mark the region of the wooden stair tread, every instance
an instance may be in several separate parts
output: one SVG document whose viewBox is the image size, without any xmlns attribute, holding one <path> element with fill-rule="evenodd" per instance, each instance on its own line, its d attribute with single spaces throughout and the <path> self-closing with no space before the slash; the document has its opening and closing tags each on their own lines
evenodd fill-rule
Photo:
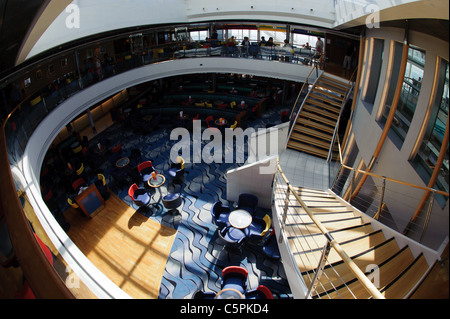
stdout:
<svg viewBox="0 0 450 319">
<path fill-rule="evenodd" d="M 304 234 L 308 235 L 312 234 L 321 233 L 317 225 L 307 218 L 306 217 L 300 220 L 303 222 L 297 223 L 298 219 L 297 220 L 291 216 L 287 218 L 285 227 L 288 237 L 296 237 L 300 234 Z M 326 221 L 321 222 L 324 227 L 329 231 L 334 231 L 342 229 L 356 226 L 360 226 L 362 223 L 361 218 L 352 216 L 352 217 L 347 219 Z M 296 230 L 300 230 L 300 233 L 291 232 Z"/>
<path fill-rule="evenodd" d="M 340 84 L 330 83 L 329 81 L 319 78 L 320 79 L 316 82 L 315 86 L 318 87 L 330 90 L 345 96 L 348 90 L 348 88 L 345 88 L 339 85 Z"/>
<path fill-rule="evenodd" d="M 427 262 L 426 262 L 425 258 L 421 253 L 414 261 L 398 278 L 381 290 L 381 292 L 385 298 L 390 299 L 397 299 L 404 298 L 421 278 L 425 274 L 429 267 Z"/>
<path fill-rule="evenodd" d="M 323 101 L 340 108 L 342 106 L 342 102 L 336 101 L 327 96 L 321 95 L 320 93 L 313 91 L 309 93 L 308 99 L 312 98 L 313 99 L 317 99 Z"/>
<path fill-rule="evenodd" d="M 305 105 L 311 105 L 316 106 L 327 109 L 328 110 L 331 112 L 338 114 L 340 113 L 340 109 L 342 108 L 333 105 L 329 105 L 322 102 L 318 100 L 312 99 L 308 99 L 306 100 L 305 101 Z"/>
<path fill-rule="evenodd" d="M 340 101 L 341 103 L 344 98 L 340 93 L 332 91 L 321 89 L 316 86 L 312 88 L 312 91 L 321 94 L 325 95 L 331 98 Z"/>
<path fill-rule="evenodd" d="M 332 77 L 325 75 L 327 74 L 322 74 L 320 78 L 318 79 L 323 80 L 346 88 L 350 88 L 352 86 L 347 83 L 349 82 L 343 82 L 338 79 L 336 79 Z"/>
<path fill-rule="evenodd" d="M 367 273 L 366 271 L 372 269 L 372 265 L 383 265 L 395 260 L 396 260 L 400 268 L 401 263 L 407 260 L 408 256 L 413 259 L 412 255 L 408 249 L 400 250 L 398 244 L 393 237 L 377 246 L 362 253 L 352 259 L 355 263 L 363 272 Z M 321 284 L 317 286 L 316 294 L 318 294 L 333 290 L 345 284 L 343 283 L 349 284 L 356 279 L 355 275 L 350 271 L 344 262 L 340 262 L 333 265 L 328 265 L 324 270 L 326 275 L 322 277 Z M 306 272 L 303 276 L 303 279 L 310 278 Z M 397 274 L 402 271 L 392 271 Z M 380 274 L 380 278 L 385 276 Z M 343 287 L 339 289 L 348 289 Z M 381 266 L 380 269 L 384 266 Z"/>
<path fill-rule="evenodd" d="M 333 127 L 332 131 L 334 132 L 334 129 L 336 124 L 336 120 L 334 120 L 326 119 L 316 114 L 305 111 L 302 110 L 299 115 L 300 116 L 304 116 L 302 117 L 313 119 L 319 121 L 320 123 L 324 123 Z"/>
<path fill-rule="evenodd" d="M 296 123 L 302 124 L 303 125 L 310 126 L 323 131 L 328 132 L 332 134 L 334 133 L 334 129 L 336 128 L 326 125 L 324 125 L 320 123 L 304 118 L 299 117 Z"/>
<path fill-rule="evenodd" d="M 294 126 L 294 132 L 296 132 L 310 135 L 315 136 L 328 141 L 331 142 L 332 138 L 332 135 L 328 133 L 312 129 L 304 126 L 299 125 L 295 125 L 297 126 Z"/>
<path fill-rule="evenodd" d="M 337 120 L 339 116 L 338 114 L 332 113 L 319 107 L 307 104 L 305 104 L 302 109 L 302 111 L 305 110 L 312 112 L 314 112 L 321 115 L 326 116 L 334 120 Z"/>
<path fill-rule="evenodd" d="M 351 257 L 367 250 L 375 246 L 380 244 L 386 240 L 385 237 L 381 231 L 378 231 L 371 234 L 357 239 L 342 243 L 341 246 L 347 254 Z M 301 272 L 309 271 L 316 268 L 320 259 L 322 253 L 322 249 L 314 251 L 308 252 L 293 252 L 294 258 L 296 261 L 300 271 Z M 332 264 L 341 261 L 339 254 L 333 249 L 331 249 L 327 260 L 327 264 Z"/>
</svg>

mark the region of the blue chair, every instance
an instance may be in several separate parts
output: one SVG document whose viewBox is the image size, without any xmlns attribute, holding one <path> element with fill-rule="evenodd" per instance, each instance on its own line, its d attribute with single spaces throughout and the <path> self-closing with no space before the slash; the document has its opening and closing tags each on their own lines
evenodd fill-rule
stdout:
<svg viewBox="0 0 450 319">
<path fill-rule="evenodd" d="M 267 237 L 264 243 L 262 248 L 263 252 L 267 257 L 272 259 L 276 259 L 276 260 L 281 258 L 281 255 L 278 246 L 274 230 L 272 230 L 271 234 Z"/>
<path fill-rule="evenodd" d="M 227 206 L 223 206 L 222 202 L 218 201 L 216 202 L 215 202 L 211 208 L 212 221 L 219 227 L 224 227 L 229 225 L 228 223 L 228 219 L 230 211 L 231 211 L 229 207 Z"/>
<path fill-rule="evenodd" d="M 128 191 L 128 194 L 135 204 L 140 207 L 148 205 L 151 199 L 150 195 L 149 195 L 145 189 L 146 188 L 140 188 L 136 185 L 138 184 L 135 184 L 131 185 Z"/>
<path fill-rule="evenodd" d="M 242 230 L 235 228 L 231 226 L 226 226 L 221 229 L 220 229 L 218 233 L 220 238 L 225 242 L 226 247 L 234 249 L 240 249 L 246 238 L 245 234 Z"/>
<path fill-rule="evenodd" d="M 248 272 L 245 268 L 238 266 L 229 266 L 224 268 L 222 272 L 222 276 L 221 287 L 223 289 L 234 289 L 244 294 L 247 288 L 247 284 Z"/>
<path fill-rule="evenodd" d="M 172 177 L 173 181 L 173 182 L 177 181 L 181 180 L 180 179 L 183 175 L 184 174 L 185 162 L 183 158 L 179 156 L 177 156 L 177 162 L 171 164 L 171 167 L 168 172 L 168 175 Z"/>
<path fill-rule="evenodd" d="M 170 212 L 177 212 L 177 208 L 182 204 L 182 199 L 180 194 L 178 193 L 170 193 L 166 195 L 162 198 L 162 199 L 164 207 Z"/>
<path fill-rule="evenodd" d="M 255 195 L 246 193 L 242 193 L 244 194 L 240 194 L 238 199 L 237 206 L 238 209 L 243 209 L 247 211 L 253 216 L 256 210 L 258 203 L 258 199 Z"/>
<path fill-rule="evenodd" d="M 271 226 L 271 220 L 270 216 L 266 214 L 263 219 L 256 217 L 254 217 L 250 226 L 245 229 L 246 236 L 250 238 L 251 239 L 260 239 L 264 237 L 269 231 Z"/>
<path fill-rule="evenodd" d="M 150 161 L 146 161 L 142 163 L 140 163 L 137 167 L 137 169 L 142 178 L 142 180 L 145 184 L 151 178 L 152 174 L 155 170 L 153 167 L 152 162 Z"/>
<path fill-rule="evenodd" d="M 216 295 L 216 293 L 212 292 L 206 292 L 198 290 L 193 296 L 192 299 L 214 299 Z"/>
</svg>

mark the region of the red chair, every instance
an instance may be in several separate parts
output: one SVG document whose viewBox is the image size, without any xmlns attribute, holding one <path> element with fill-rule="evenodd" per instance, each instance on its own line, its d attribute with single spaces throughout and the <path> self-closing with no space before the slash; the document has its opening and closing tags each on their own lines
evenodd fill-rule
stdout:
<svg viewBox="0 0 450 319">
<path fill-rule="evenodd" d="M 208 127 L 208 128 L 212 128 L 213 126 L 210 125 L 211 122 L 215 120 L 214 119 L 213 116 L 210 116 L 206 117 L 205 121 Z"/>
<path fill-rule="evenodd" d="M 85 182 L 83 178 L 81 178 L 77 179 L 74 183 L 73 181 L 72 187 L 75 191 L 79 191 L 78 190 L 81 186 L 85 184 Z"/>
<path fill-rule="evenodd" d="M 197 116 L 192 119 L 194 121 L 195 120 L 199 120 L 200 119 L 200 115 L 198 114 L 195 115 Z"/>
<path fill-rule="evenodd" d="M 249 291 L 246 294 L 246 299 L 274 299 L 272 292 L 271 293 L 270 289 L 263 285 L 259 285 L 256 289 Z"/>
<path fill-rule="evenodd" d="M 119 144 L 111 149 L 111 153 L 113 154 L 118 152 L 122 150 L 122 146 L 120 142 Z"/>
<path fill-rule="evenodd" d="M 128 191 L 128 194 L 133 201 L 137 206 L 145 206 L 150 202 L 151 198 L 147 193 L 145 189 L 146 188 L 140 188 L 136 185 L 138 184 L 135 184 L 131 185 Z"/>
<path fill-rule="evenodd" d="M 245 293 L 247 286 L 248 271 L 244 268 L 239 266 L 230 266 L 223 269 L 222 273 L 222 277 L 221 288 L 224 289 L 228 288 L 235 289 L 243 294 Z"/>
<path fill-rule="evenodd" d="M 152 172 L 156 171 L 155 170 L 153 167 L 152 162 L 150 161 L 146 161 L 142 163 L 140 163 L 137 167 L 137 169 L 142 178 L 143 181 L 146 182 L 151 178 Z"/>
</svg>

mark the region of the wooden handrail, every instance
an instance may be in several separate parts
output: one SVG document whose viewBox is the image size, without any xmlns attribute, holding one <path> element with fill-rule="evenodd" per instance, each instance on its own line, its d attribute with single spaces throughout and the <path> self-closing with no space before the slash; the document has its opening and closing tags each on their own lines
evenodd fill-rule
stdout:
<svg viewBox="0 0 450 319">
<path fill-rule="evenodd" d="M 2 209 L 6 222 L 13 249 L 25 276 L 33 292 L 37 298 L 46 299 L 75 299 L 73 295 L 48 261 L 44 253 L 36 239 L 31 229 L 16 192 L 11 172 L 7 153 L 5 132 L 3 125 L 0 134 L 0 176 L 2 180 L 0 184 L 0 209 Z"/>
<path fill-rule="evenodd" d="M 292 193 L 314 223 L 322 233 L 329 241 L 332 246 L 336 251 L 342 259 L 356 277 L 373 298 L 378 299 L 385 299 L 383 295 L 380 292 L 361 270 L 348 255 L 341 246 L 331 235 L 327 228 L 323 226 L 321 222 L 316 218 L 314 214 L 310 209 L 297 194 L 293 188 L 290 184 L 288 179 L 284 174 L 279 163 L 279 157 L 277 165 L 279 172 Z"/>
<path fill-rule="evenodd" d="M 439 155 L 427 188 L 425 193 L 420 203 L 412 217 L 410 222 L 414 222 L 417 219 L 421 212 L 432 191 L 436 193 L 443 194 L 441 192 L 433 189 L 432 188 L 435 184 L 440 173 L 440 170 L 444 161 L 449 141 L 449 119 L 447 115 L 446 128 Z M 449 195 L 449 193 L 446 193 L 447 198 Z"/>
</svg>

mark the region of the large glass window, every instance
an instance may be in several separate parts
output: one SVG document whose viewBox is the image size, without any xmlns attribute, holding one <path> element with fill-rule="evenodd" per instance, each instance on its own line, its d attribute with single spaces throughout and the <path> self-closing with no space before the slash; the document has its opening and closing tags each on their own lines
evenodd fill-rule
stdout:
<svg viewBox="0 0 450 319">
<path fill-rule="evenodd" d="M 399 148 L 402 146 L 408 132 L 417 104 L 420 93 L 421 85 L 423 77 L 425 62 L 425 51 L 411 46 L 408 50 L 408 56 L 407 63 L 402 85 L 400 97 L 391 127 L 389 136 L 395 145 Z M 393 58 L 389 84 L 383 113 L 380 120 L 383 125 L 386 121 L 392 104 L 399 75 L 403 48 L 403 44 L 395 42 L 394 49 Z"/>
<path fill-rule="evenodd" d="M 372 105 L 374 103 L 378 88 L 379 80 L 381 72 L 381 68 L 383 61 L 384 39 L 372 39 L 371 44 L 371 57 L 369 62 L 368 71 L 368 80 L 366 85 L 364 89 L 364 101 Z"/>
<path fill-rule="evenodd" d="M 405 139 L 411 123 L 417 104 L 420 93 L 424 70 L 425 60 L 425 52 L 419 49 L 410 47 L 408 51 L 408 59 L 400 97 L 395 114 L 393 123 L 391 129 L 399 138 L 402 144 Z"/>
<path fill-rule="evenodd" d="M 425 183 L 428 183 L 433 172 L 441 149 L 448 116 L 449 104 L 449 62 L 441 58 L 438 79 L 438 84 L 436 87 L 436 98 L 432 105 L 431 115 L 422 144 L 412 163 Z M 447 144 L 447 150 L 443 164 L 440 169 L 440 173 L 436 183 L 435 188 L 448 192 L 449 190 L 448 182 L 449 178 L 449 148 Z"/>
</svg>

